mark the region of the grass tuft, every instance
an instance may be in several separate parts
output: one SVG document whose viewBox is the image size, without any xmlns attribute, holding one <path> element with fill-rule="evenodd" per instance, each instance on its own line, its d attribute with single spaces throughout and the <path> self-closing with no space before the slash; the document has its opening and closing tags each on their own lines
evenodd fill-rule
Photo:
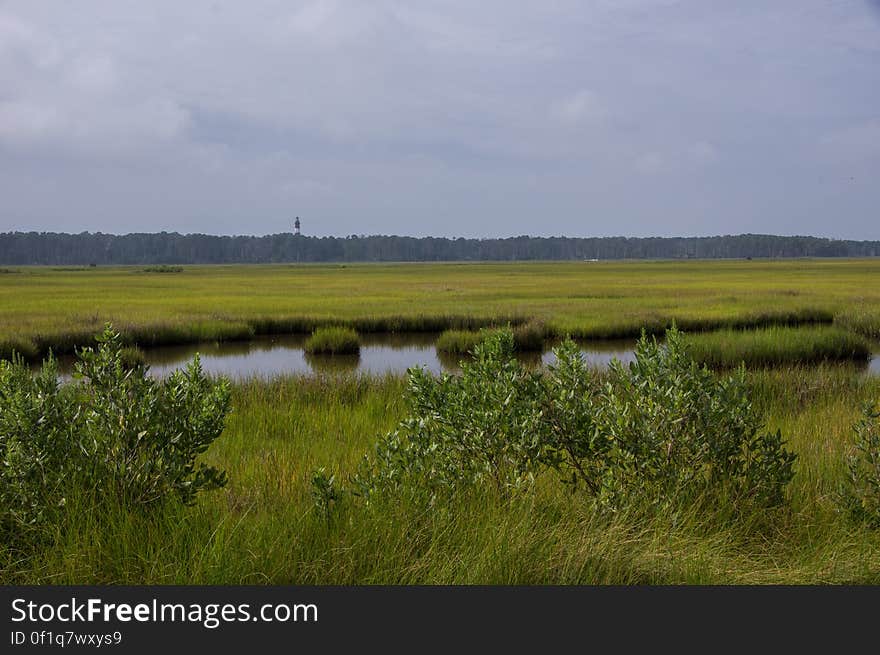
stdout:
<svg viewBox="0 0 880 655">
<path fill-rule="evenodd" d="M 359 353 L 360 347 L 358 333 L 349 328 L 336 326 L 334 327 L 324 327 L 316 329 L 304 344 L 304 351 L 308 354 L 346 354 L 350 355 Z"/>
</svg>

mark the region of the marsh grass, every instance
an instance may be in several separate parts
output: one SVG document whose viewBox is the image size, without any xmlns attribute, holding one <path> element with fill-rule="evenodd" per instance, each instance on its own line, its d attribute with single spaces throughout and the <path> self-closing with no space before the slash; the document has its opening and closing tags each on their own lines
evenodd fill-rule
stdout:
<svg viewBox="0 0 880 655">
<path fill-rule="evenodd" d="M 450 355 L 464 355 L 472 352 L 474 347 L 484 342 L 486 338 L 497 331 L 496 329 L 484 329 L 478 330 L 445 330 L 437 339 L 436 348 L 439 353 Z M 540 321 L 533 320 L 519 324 L 513 327 L 514 348 L 517 352 L 528 353 L 540 353 L 545 349 L 548 330 L 544 323 Z"/>
<path fill-rule="evenodd" d="M 487 334 L 481 331 L 461 330 L 445 330 L 438 338 L 436 342 L 436 348 L 438 352 L 449 354 L 466 354 L 472 352 L 475 346 L 483 342 Z"/>
<path fill-rule="evenodd" d="M 206 461 L 229 471 L 228 488 L 203 496 L 193 508 L 171 503 L 147 515 L 105 505 L 99 513 L 87 498 L 70 498 L 70 509 L 52 547 L 30 554 L 0 549 L 0 580 L 7 583 L 210 584 L 449 584 L 651 584 L 880 583 L 880 532 L 852 522 L 835 507 L 834 496 L 846 471 L 842 460 L 849 448 L 860 401 L 880 397 L 880 380 L 860 375 L 854 367 L 826 365 L 765 370 L 747 374 L 755 398 L 771 429 L 781 429 L 800 458 L 783 509 L 734 516 L 722 506 L 697 502 L 663 511 L 631 506 L 611 515 L 592 511 L 587 497 L 572 492 L 548 475 L 537 479 L 533 493 L 501 497 L 489 487 L 426 510 L 400 499 L 366 508 L 343 499 L 329 521 L 312 511 L 311 478 L 319 467 L 345 482 L 378 436 L 392 429 L 406 411 L 402 398 L 406 380 L 398 377 L 297 377 L 244 381 L 233 386 L 233 410 L 224 435 L 206 452 Z"/>
<path fill-rule="evenodd" d="M 801 307 L 796 309 L 751 311 L 739 316 L 699 317 L 671 313 L 665 316 L 649 315 L 627 318 L 613 318 L 602 324 L 580 327 L 566 323 L 562 325 L 554 324 L 551 329 L 558 336 L 568 335 L 574 338 L 585 339 L 615 339 L 638 338 L 643 330 L 650 335 L 661 335 L 674 326 L 686 332 L 703 332 L 725 330 L 738 330 L 755 329 L 771 326 L 801 326 L 831 324 L 834 320 L 834 313 L 827 309 L 815 307 Z"/>
<path fill-rule="evenodd" d="M 643 329 L 659 335 L 674 322 L 686 332 L 826 323 L 858 306 L 874 307 L 880 300 L 872 281 L 880 270 L 880 260 L 801 260 L 774 262 L 604 262 L 587 266 L 577 263 L 520 263 L 466 264 L 186 266 L 185 275 L 131 275 L 145 267 L 21 267 L 22 275 L 0 275 L 0 342 L 22 344 L 21 351 L 42 358 L 51 347 L 56 353 L 71 352 L 74 345 L 91 345 L 91 339 L 107 321 L 122 329 L 127 341 L 142 347 L 251 338 L 255 335 L 310 333 L 317 328 L 336 324 L 361 332 L 440 332 L 448 329 L 467 330 L 544 321 L 548 336 L 602 339 L 638 337 Z"/>
<path fill-rule="evenodd" d="M 128 346 L 121 349 L 120 353 L 120 357 L 123 365 L 128 368 L 134 368 L 140 366 L 144 366 L 146 363 L 146 357 L 143 351 L 136 346 Z"/>
<path fill-rule="evenodd" d="M 773 327 L 754 330 L 727 330 L 691 335 L 686 339 L 691 355 L 699 362 L 714 368 L 731 368 L 743 364 L 751 368 L 799 364 L 812 364 L 824 362 L 866 362 L 871 356 L 870 345 L 864 338 L 839 328 L 829 327 L 796 328 L 788 327 Z"/>
<path fill-rule="evenodd" d="M 331 355 L 349 355 L 358 354 L 360 350 L 360 342 L 357 332 L 350 328 L 334 326 L 335 327 L 324 327 L 316 329 L 309 338 L 305 341 L 304 348 L 305 353 L 312 355 L 326 354 Z"/>
<path fill-rule="evenodd" d="M 835 317 L 835 324 L 874 340 L 880 340 L 880 309 L 875 308 L 871 308 L 862 305 L 846 309 Z"/>
</svg>

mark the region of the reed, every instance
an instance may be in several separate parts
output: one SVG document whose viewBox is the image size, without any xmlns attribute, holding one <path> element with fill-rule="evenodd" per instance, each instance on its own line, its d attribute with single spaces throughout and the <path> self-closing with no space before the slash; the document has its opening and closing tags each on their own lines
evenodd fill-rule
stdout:
<svg viewBox="0 0 880 655">
<path fill-rule="evenodd" d="M 743 364 L 751 368 L 827 362 L 866 362 L 871 356 L 871 346 L 860 336 L 835 327 L 794 328 L 788 327 L 774 327 L 755 330 L 722 330 L 715 332 L 690 335 L 687 340 L 690 351 L 695 360 L 714 368 L 730 368 Z"/>
<path fill-rule="evenodd" d="M 316 329 L 304 344 L 304 351 L 308 354 L 352 355 L 360 352 L 360 344 L 357 332 L 349 328 L 336 326 L 334 327 L 324 327 Z"/>
</svg>

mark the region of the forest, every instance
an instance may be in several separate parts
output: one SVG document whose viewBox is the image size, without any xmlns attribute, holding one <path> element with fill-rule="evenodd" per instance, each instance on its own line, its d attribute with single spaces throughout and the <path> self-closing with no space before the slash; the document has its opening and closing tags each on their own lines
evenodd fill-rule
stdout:
<svg viewBox="0 0 880 655">
<path fill-rule="evenodd" d="M 506 238 L 481 239 L 364 235 L 317 237 L 288 233 L 260 236 L 223 236 L 169 232 L 116 235 L 102 233 L 0 232 L 0 265 L 84 265 L 192 264 L 439 261 L 533 261 L 647 259 L 793 258 L 800 257 L 874 257 L 880 255 L 880 241 L 837 240 L 806 236 L 782 236 L 749 234 L 700 237 L 590 237 L 586 238 L 521 236 Z"/>
</svg>

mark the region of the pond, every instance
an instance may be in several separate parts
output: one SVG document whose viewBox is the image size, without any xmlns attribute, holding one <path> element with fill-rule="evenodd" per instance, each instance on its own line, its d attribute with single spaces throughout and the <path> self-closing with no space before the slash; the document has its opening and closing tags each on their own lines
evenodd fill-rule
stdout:
<svg viewBox="0 0 880 655">
<path fill-rule="evenodd" d="M 435 373 L 457 371 L 461 356 L 438 353 L 434 345 L 438 334 L 430 333 L 405 333 L 401 334 L 362 334 L 360 355 L 311 355 L 304 353 L 303 346 L 307 335 L 288 335 L 257 338 L 246 342 L 203 343 L 144 350 L 152 374 L 160 378 L 185 365 L 198 351 L 204 371 L 234 379 L 253 377 L 270 377 L 289 374 L 316 374 L 356 372 L 380 375 L 387 373 L 400 374 L 415 366 L 425 367 Z M 604 368 L 615 358 L 625 363 L 633 360 L 634 339 L 613 341 L 580 341 L 582 352 L 588 363 Z M 544 353 L 519 354 L 519 359 L 530 366 L 548 365 L 555 361 L 550 345 Z M 880 374 L 880 353 L 866 366 L 870 374 Z M 72 369 L 72 358 L 61 358 L 62 374 L 69 375 Z"/>
</svg>

